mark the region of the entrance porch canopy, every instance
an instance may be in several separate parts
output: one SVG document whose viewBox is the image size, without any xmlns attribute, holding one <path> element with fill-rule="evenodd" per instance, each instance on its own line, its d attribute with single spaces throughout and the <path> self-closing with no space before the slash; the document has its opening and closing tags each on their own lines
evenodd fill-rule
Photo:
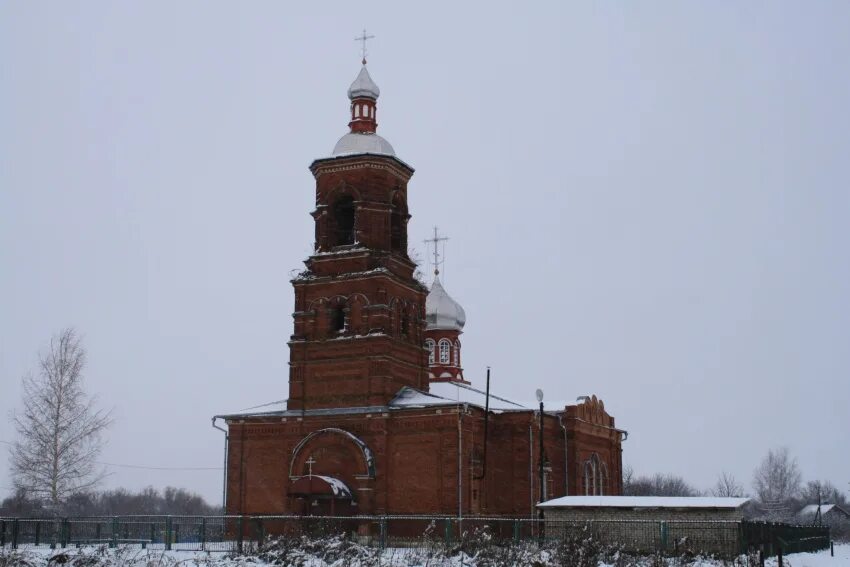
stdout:
<svg viewBox="0 0 850 567">
<path fill-rule="evenodd" d="M 288 492 L 289 496 L 299 497 L 327 498 L 332 499 L 351 500 L 354 498 L 352 492 L 344 482 L 336 478 L 322 475 L 306 475 L 294 480 L 291 485 Z"/>
</svg>

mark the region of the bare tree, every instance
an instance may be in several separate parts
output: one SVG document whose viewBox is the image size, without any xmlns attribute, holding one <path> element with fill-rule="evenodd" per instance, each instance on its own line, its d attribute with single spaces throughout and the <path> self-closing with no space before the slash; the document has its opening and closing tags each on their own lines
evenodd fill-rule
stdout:
<svg viewBox="0 0 850 567">
<path fill-rule="evenodd" d="M 760 504 L 766 516 L 772 519 L 784 519 L 790 516 L 793 505 L 793 499 L 800 493 L 801 473 L 796 459 L 791 457 L 786 446 L 769 451 L 756 469 L 754 475 L 753 485 Z"/>
<path fill-rule="evenodd" d="M 31 496 L 46 501 L 55 509 L 71 494 L 92 488 L 105 474 L 97 465 L 96 460 L 103 446 L 102 435 L 112 421 L 110 411 L 95 408 L 96 398 L 87 396 L 83 388 L 82 372 L 85 364 L 86 354 L 75 331 L 68 327 L 52 338 L 48 351 L 39 355 L 38 372 L 23 377 L 23 410 L 12 414 L 19 438 L 11 448 L 11 472 L 14 485 Z"/>
<path fill-rule="evenodd" d="M 699 491 L 689 484 L 684 478 L 674 475 L 657 473 L 651 476 L 635 476 L 630 472 L 628 483 L 624 483 L 623 494 L 630 496 L 699 496 Z"/>
<path fill-rule="evenodd" d="M 800 495 L 801 505 L 822 503 L 825 504 L 837 504 L 843 506 L 847 503 L 847 499 L 839 489 L 829 481 L 821 481 L 816 480 L 812 481 L 808 481 L 801 491 Z"/>
<path fill-rule="evenodd" d="M 630 494 L 632 485 L 634 480 L 634 468 L 630 465 L 623 466 L 622 477 L 623 494 Z"/>
<path fill-rule="evenodd" d="M 724 471 L 718 478 L 717 482 L 711 490 L 711 494 L 718 497 L 744 497 L 744 487 L 739 483 L 737 481 L 733 475 Z"/>
</svg>

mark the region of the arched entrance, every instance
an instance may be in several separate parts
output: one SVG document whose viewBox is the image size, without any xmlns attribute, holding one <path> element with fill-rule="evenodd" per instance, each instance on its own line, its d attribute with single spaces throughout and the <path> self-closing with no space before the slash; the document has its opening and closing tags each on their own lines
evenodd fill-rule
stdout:
<svg viewBox="0 0 850 567">
<path fill-rule="evenodd" d="M 368 514 L 373 511 L 373 496 L 376 469 L 373 454 L 365 442 L 351 432 L 338 428 L 325 428 L 308 433 L 293 449 L 289 470 L 289 483 L 286 489 L 287 509 L 296 514 L 319 516 L 346 516 Z"/>
<path fill-rule="evenodd" d="M 356 514 L 355 503 L 355 496 L 347 485 L 339 479 L 324 475 L 316 475 L 311 474 L 301 477 L 291 482 L 288 492 L 289 498 L 293 500 L 289 508 L 298 514 L 316 516 L 346 516 Z"/>
</svg>

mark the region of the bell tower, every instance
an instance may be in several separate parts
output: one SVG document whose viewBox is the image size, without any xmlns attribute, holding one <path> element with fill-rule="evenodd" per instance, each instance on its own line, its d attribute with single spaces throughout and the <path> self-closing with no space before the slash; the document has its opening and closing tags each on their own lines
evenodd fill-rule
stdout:
<svg viewBox="0 0 850 567">
<path fill-rule="evenodd" d="M 295 292 L 294 329 L 290 342 L 289 409 L 307 409 L 385 406 L 403 386 L 428 390 L 427 352 L 423 349 L 426 290 L 413 276 L 415 265 L 407 254 L 408 184 L 414 170 L 396 156 L 391 144 L 377 134 L 376 112 L 380 90 L 370 76 L 364 59 L 362 68 L 348 91 L 351 112 L 350 131 L 340 138 L 329 157 L 315 160 L 309 167 L 316 181 L 315 235 L 314 252 L 305 262 L 306 270 L 292 280 Z"/>
</svg>

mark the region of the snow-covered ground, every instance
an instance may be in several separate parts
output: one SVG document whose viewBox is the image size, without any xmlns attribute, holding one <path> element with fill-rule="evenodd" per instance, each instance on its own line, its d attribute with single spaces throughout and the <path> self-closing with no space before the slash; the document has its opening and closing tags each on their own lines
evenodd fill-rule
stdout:
<svg viewBox="0 0 850 567">
<path fill-rule="evenodd" d="M 836 544 L 834 550 L 834 557 L 830 556 L 830 551 L 827 550 L 816 553 L 802 553 L 787 555 L 783 562 L 783 567 L 846 567 L 850 566 L 850 543 Z M 765 562 L 767 567 L 776 567 L 777 563 L 776 558 L 772 558 Z"/>
<path fill-rule="evenodd" d="M 421 549 L 389 549 L 381 551 L 366 548 L 332 558 L 328 556 L 328 549 L 315 549 L 288 555 L 286 560 L 282 557 L 232 556 L 228 554 L 190 551 L 143 550 L 137 547 L 110 549 L 103 547 L 91 547 L 79 549 L 51 550 L 46 548 L 13 550 L 7 548 L 0 551 L 0 566 L 49 567 L 60 565 L 71 567 L 259 567 L 267 565 L 289 565 L 296 567 L 469 567 L 504 565 L 522 567 L 533 565 L 541 567 L 556 567 L 561 564 L 550 552 L 529 547 L 507 560 L 492 556 L 477 558 L 462 553 L 448 557 L 439 553 L 433 554 Z M 835 557 L 828 552 L 791 554 L 785 557 L 784 565 L 792 567 L 850 567 L 850 544 L 835 545 Z M 734 565 L 728 561 L 708 559 L 683 560 L 679 559 L 667 559 L 666 566 L 718 567 Z M 658 566 L 651 558 L 641 559 L 620 557 L 618 561 L 600 562 L 597 567 Z M 777 559 L 771 558 L 765 563 L 769 567 L 777 567 Z M 746 560 L 742 558 L 735 565 L 747 565 Z"/>
</svg>

